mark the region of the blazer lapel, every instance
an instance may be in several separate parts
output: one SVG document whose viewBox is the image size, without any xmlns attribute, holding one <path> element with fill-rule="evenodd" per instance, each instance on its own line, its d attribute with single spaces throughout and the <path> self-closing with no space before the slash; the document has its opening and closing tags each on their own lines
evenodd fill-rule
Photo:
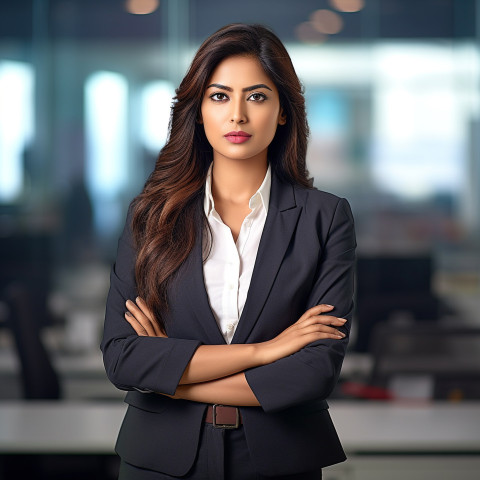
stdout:
<svg viewBox="0 0 480 480">
<path fill-rule="evenodd" d="M 183 276 L 182 289 L 190 303 L 195 316 L 204 332 L 207 339 L 207 343 L 214 344 L 224 344 L 225 340 L 219 328 L 216 320 L 210 306 L 205 286 L 203 274 L 202 245 L 202 233 L 200 228 L 199 230 L 196 242 L 189 258 L 189 265 Z"/>
<path fill-rule="evenodd" d="M 268 213 L 258 251 L 247 298 L 240 320 L 231 343 L 245 343 L 261 312 L 269 294 L 279 268 L 296 227 L 301 209 L 296 205 L 293 186 L 281 182 L 276 176 L 272 174 L 272 183 Z"/>
</svg>

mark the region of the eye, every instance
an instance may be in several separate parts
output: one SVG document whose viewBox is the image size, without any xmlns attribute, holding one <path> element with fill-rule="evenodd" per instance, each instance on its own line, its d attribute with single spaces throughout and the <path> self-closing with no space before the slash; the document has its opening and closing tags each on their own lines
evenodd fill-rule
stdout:
<svg viewBox="0 0 480 480">
<path fill-rule="evenodd" d="M 210 99 L 215 102 L 222 102 L 228 100 L 228 96 L 224 93 L 220 92 L 218 92 L 211 95 L 210 94 Z"/>
<path fill-rule="evenodd" d="M 257 93 L 252 93 L 248 98 L 248 100 L 259 103 L 264 102 L 267 98 L 267 96 L 265 94 L 256 92 Z"/>
</svg>

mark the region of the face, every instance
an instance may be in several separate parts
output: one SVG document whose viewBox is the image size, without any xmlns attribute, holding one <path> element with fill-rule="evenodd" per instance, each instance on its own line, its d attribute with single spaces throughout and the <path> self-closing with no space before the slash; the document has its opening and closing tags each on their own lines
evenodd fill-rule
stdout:
<svg viewBox="0 0 480 480">
<path fill-rule="evenodd" d="M 278 92 L 273 82 L 262 69 L 257 59 L 253 57 L 241 56 L 235 56 L 224 59 L 215 69 L 207 84 L 201 107 L 201 122 L 204 126 L 206 136 L 214 151 L 214 161 L 220 159 L 266 161 L 267 157 L 267 149 L 274 137 L 278 125 L 284 125 L 286 120 L 280 105 Z"/>
</svg>

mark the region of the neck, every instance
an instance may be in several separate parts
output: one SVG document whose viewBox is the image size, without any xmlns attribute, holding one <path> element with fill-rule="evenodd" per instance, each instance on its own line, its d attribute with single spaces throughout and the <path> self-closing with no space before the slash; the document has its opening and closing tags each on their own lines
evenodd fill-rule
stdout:
<svg viewBox="0 0 480 480">
<path fill-rule="evenodd" d="M 225 201 L 237 204 L 248 204 L 249 200 L 255 193 L 261 185 L 265 177 L 268 166 L 266 157 L 264 161 L 252 161 L 246 160 L 238 161 L 234 161 L 227 159 L 214 159 L 212 171 L 212 194 L 215 202 L 220 201 Z"/>
</svg>

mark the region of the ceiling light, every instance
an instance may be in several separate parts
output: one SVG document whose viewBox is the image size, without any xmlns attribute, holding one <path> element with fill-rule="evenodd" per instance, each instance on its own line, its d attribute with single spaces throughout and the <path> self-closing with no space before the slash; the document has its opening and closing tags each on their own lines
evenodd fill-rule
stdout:
<svg viewBox="0 0 480 480">
<path fill-rule="evenodd" d="M 311 22 L 316 30 L 323 34 L 337 34 L 342 30 L 343 26 L 343 21 L 341 17 L 336 13 L 330 10 L 322 9 L 316 11 L 311 14 L 310 18 Z"/>
<path fill-rule="evenodd" d="M 127 0 L 125 3 L 125 7 L 128 12 L 132 14 L 141 15 L 149 14 L 154 12 L 158 8 L 159 4 L 159 0 Z"/>
<path fill-rule="evenodd" d="M 296 34 L 298 39 L 303 42 L 308 43 L 321 43 L 327 40 L 327 36 L 321 33 L 313 26 L 312 22 L 303 22 L 296 27 Z"/>
<path fill-rule="evenodd" d="M 348 13 L 357 12 L 363 9 L 365 5 L 365 0 L 329 0 L 332 7 L 339 11 Z"/>
</svg>

